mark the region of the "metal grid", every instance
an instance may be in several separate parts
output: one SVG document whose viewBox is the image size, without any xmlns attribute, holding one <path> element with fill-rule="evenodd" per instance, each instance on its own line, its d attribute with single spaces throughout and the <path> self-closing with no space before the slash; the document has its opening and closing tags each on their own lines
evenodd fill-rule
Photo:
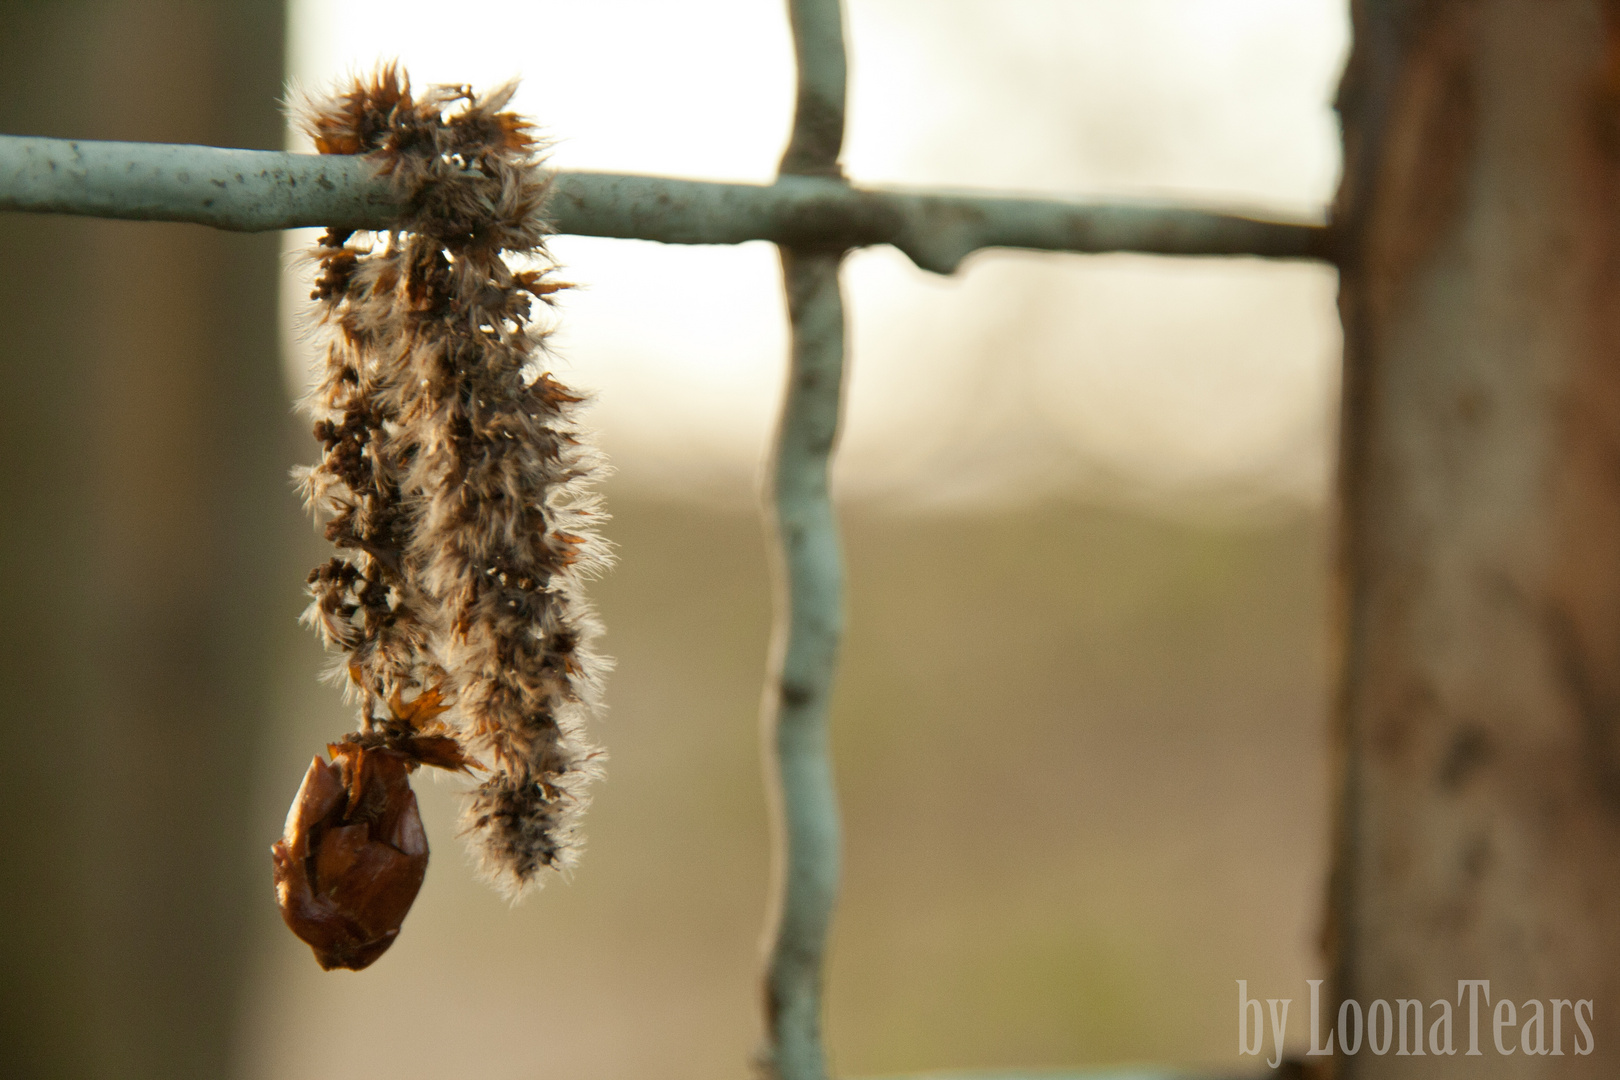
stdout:
<svg viewBox="0 0 1620 1080">
<path fill-rule="evenodd" d="M 891 243 L 924 270 L 951 274 L 973 250 L 998 247 L 1083 253 L 1124 252 L 1187 256 L 1246 256 L 1333 261 L 1326 226 L 1143 203 L 1102 204 L 969 193 L 854 187 L 838 163 L 844 134 L 847 68 L 841 0 L 787 0 L 797 66 L 796 106 L 790 141 L 771 185 L 715 183 L 671 178 L 578 172 L 557 174 L 548 213 L 559 233 L 691 244 L 726 244 L 765 239 L 779 244 L 791 331 L 792 358 L 769 471 L 777 603 L 765 698 L 765 752 L 775 764 L 770 794 L 775 849 L 768 958 L 764 981 L 766 1042 L 758 1062 L 767 1076 L 786 1080 L 827 1080 L 828 1068 L 821 1035 L 823 959 L 840 877 L 839 817 L 828 746 L 828 708 L 843 625 L 843 565 L 827 475 L 838 432 L 845 353 L 845 321 L 839 274 L 843 256 L 856 247 Z M 0 135 L 0 210 L 196 223 L 234 231 L 263 231 L 305 226 L 386 229 L 402 209 L 363 159 L 161 144 L 73 141 Z M 955 1073 L 956 1080 L 1152 1080 L 1170 1072 Z"/>
</svg>

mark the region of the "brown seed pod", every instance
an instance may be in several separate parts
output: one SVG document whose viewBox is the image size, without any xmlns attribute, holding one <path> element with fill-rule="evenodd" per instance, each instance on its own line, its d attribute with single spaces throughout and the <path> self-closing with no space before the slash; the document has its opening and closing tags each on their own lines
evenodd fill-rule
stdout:
<svg viewBox="0 0 1620 1080">
<path fill-rule="evenodd" d="M 283 838 L 272 846 L 277 899 L 284 921 L 313 951 L 323 969 L 367 967 L 391 946 L 424 880 L 430 851 L 408 776 L 417 764 L 405 753 L 383 747 L 369 749 L 348 741 L 328 746 L 334 765 L 315 756 L 290 809 Z"/>
<path fill-rule="evenodd" d="M 469 774 L 478 766 L 438 718 L 450 708 L 436 686 L 405 703 L 397 691 L 389 698 L 389 721 L 369 732 L 353 733 L 342 742 L 328 745 L 331 765 L 315 756 L 289 812 L 283 839 L 272 846 L 277 900 L 285 923 L 312 948 L 323 969 L 344 968 L 359 970 L 374 962 L 391 945 L 424 880 L 429 852 L 409 775 L 423 764 Z"/>
</svg>

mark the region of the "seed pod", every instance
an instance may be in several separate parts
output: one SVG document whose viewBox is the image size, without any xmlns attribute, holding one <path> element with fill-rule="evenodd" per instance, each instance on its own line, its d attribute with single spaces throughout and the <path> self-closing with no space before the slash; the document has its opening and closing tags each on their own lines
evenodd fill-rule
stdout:
<svg viewBox="0 0 1620 1080">
<path fill-rule="evenodd" d="M 385 748 L 367 749 L 350 741 L 328 746 L 334 765 L 315 756 L 289 812 L 283 838 L 272 846 L 277 899 L 284 920 L 297 936 L 311 946 L 322 969 L 365 969 L 391 946 L 424 880 L 430 852 L 408 776 L 415 765 L 405 753 Z"/>
</svg>

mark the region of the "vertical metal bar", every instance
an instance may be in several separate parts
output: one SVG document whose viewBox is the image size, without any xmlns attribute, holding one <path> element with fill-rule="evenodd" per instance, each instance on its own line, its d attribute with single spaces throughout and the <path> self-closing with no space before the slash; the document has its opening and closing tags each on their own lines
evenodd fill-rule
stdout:
<svg viewBox="0 0 1620 1080">
<path fill-rule="evenodd" d="M 847 69 L 842 10 L 839 0 L 787 0 L 795 51 L 797 82 L 794 123 L 788 146 L 779 166 L 779 173 L 802 175 L 840 175 L 838 160 L 844 135 Z"/>
<path fill-rule="evenodd" d="M 771 485 L 776 545 L 777 615 L 763 713 L 767 774 L 775 838 L 769 956 L 765 978 L 766 1040 L 760 1063 L 764 1074 L 777 1080 L 826 1080 L 828 1070 L 821 1035 L 821 988 L 825 947 L 837 894 L 840 864 L 838 811 L 829 750 L 828 711 L 843 622 L 843 571 L 837 526 L 829 496 L 828 471 L 839 425 L 845 330 L 839 277 L 842 249 L 780 248 L 792 335 L 790 371 L 774 449 Z M 843 138 L 846 67 L 839 0 L 788 0 L 799 76 L 793 133 L 780 167 L 781 173 L 840 175 L 837 160 Z"/>
<path fill-rule="evenodd" d="M 766 977 L 767 1044 L 763 1058 L 767 1074 L 785 1080 L 823 1080 L 827 1073 L 820 1028 L 823 955 L 840 877 L 839 822 L 828 743 L 828 709 L 843 621 L 841 552 L 828 486 L 828 466 L 838 427 L 843 361 L 843 307 L 837 278 L 842 253 L 781 250 L 793 334 L 791 367 L 772 473 L 778 561 L 778 609 L 771 676 L 765 695 L 766 746 L 777 766 L 771 793 L 776 836 L 773 940 Z"/>
</svg>

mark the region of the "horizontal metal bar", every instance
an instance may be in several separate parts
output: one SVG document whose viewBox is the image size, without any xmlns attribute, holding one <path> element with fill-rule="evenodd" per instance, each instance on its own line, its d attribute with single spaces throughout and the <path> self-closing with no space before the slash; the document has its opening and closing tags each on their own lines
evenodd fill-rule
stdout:
<svg viewBox="0 0 1620 1080">
<path fill-rule="evenodd" d="M 1287 259 L 1329 259 L 1327 229 L 1310 222 L 1262 219 L 1173 206 L 1129 203 L 1105 204 L 981 194 L 855 187 L 833 177 L 785 176 L 770 185 L 736 184 L 644 176 L 564 171 L 557 175 L 550 210 L 558 232 L 690 244 L 727 244 L 760 239 L 792 246 L 855 247 L 891 243 L 924 269 L 950 274 L 973 250 L 996 247 L 1089 253 L 1124 252 L 1195 256 L 1247 255 Z M 395 222 L 403 209 L 386 179 L 375 176 L 365 159 L 165 144 L 103 142 L 0 136 L 0 209 L 132 219 L 192 222 L 235 231 L 260 231 L 305 226 L 383 229 Z"/>
<path fill-rule="evenodd" d="M 1249 1071 L 1237 1073 L 1150 1066 L 1127 1066 L 1093 1069 L 1032 1069 L 950 1070 L 924 1073 L 864 1078 L 860 1080 L 1258 1080 L 1262 1077 L 1284 1080 L 1298 1075 L 1290 1062 L 1284 1062 L 1284 1070 L 1279 1073 L 1267 1068 L 1260 1073 Z"/>
<path fill-rule="evenodd" d="M 51 139 L 0 135 L 0 209 L 125 219 L 192 222 L 227 230 L 254 232 L 313 225 L 383 227 L 401 211 L 396 197 L 367 161 L 359 158 L 331 155 L 310 155 L 186 145 Z"/>
<path fill-rule="evenodd" d="M 789 246 L 855 247 L 891 243 L 924 269 L 951 274 L 972 251 L 993 247 L 1089 253 L 1134 252 L 1170 255 L 1245 255 L 1298 259 L 1326 259 L 1326 229 L 1309 223 L 1264 220 L 1177 207 L 1146 204 L 1089 204 L 1061 200 L 855 187 L 828 177 L 784 176 L 768 186 L 587 173 L 559 174 L 550 210 L 559 232 L 656 240 L 668 243 L 734 243 L 761 238 Z"/>
</svg>

